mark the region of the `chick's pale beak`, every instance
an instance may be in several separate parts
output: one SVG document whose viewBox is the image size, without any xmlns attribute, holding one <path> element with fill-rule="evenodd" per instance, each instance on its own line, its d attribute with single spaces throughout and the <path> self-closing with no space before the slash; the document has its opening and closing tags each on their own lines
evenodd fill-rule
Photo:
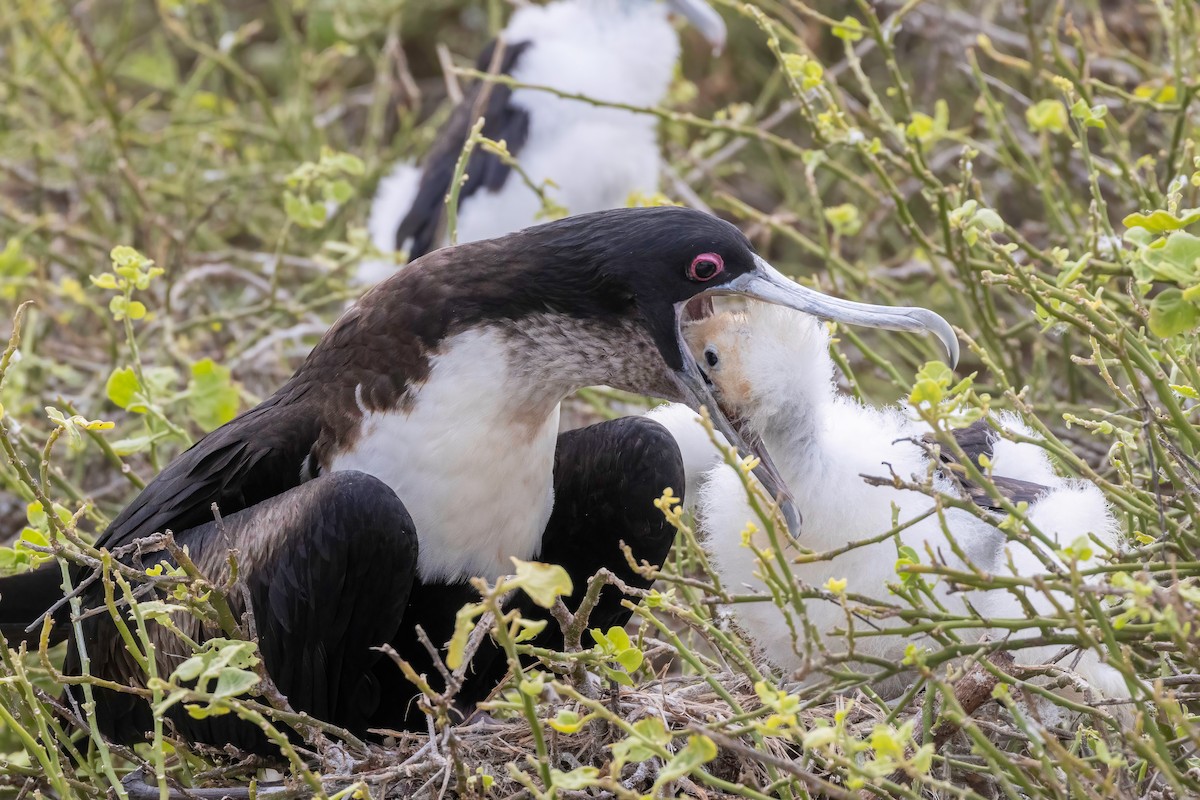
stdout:
<svg viewBox="0 0 1200 800">
<path fill-rule="evenodd" d="M 759 462 L 752 472 L 771 498 L 777 503 L 783 516 L 790 536 L 798 537 L 801 527 L 801 516 L 787 487 L 758 435 L 731 422 L 717 402 L 707 381 L 686 347 L 681 346 L 684 356 L 684 365 L 677 375 L 697 408 L 701 406 L 707 409 L 714 426 L 739 453 L 757 458 Z"/>
<path fill-rule="evenodd" d="M 718 293 L 740 295 L 791 308 L 826 320 L 860 326 L 901 331 L 929 332 L 937 336 L 945 350 L 951 366 L 957 365 L 959 354 L 958 340 L 951 326 L 941 316 L 927 309 L 915 307 L 891 307 L 860 303 L 831 297 L 799 285 L 779 272 L 764 260 L 756 256 L 756 268 L 717 289 Z"/>
<path fill-rule="evenodd" d="M 714 54 L 718 54 L 723 50 L 726 39 L 726 30 L 724 22 L 718 13 L 703 0 L 666 0 L 666 4 L 671 11 L 685 18 L 692 26 L 696 28 L 713 47 Z"/>
</svg>

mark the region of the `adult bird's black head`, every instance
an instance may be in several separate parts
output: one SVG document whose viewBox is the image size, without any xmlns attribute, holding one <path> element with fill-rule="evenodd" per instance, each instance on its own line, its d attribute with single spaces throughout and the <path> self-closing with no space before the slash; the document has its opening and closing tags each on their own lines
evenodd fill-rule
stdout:
<svg viewBox="0 0 1200 800">
<path fill-rule="evenodd" d="M 532 422 L 544 418 L 563 397 L 581 387 L 599 383 L 707 408 L 717 428 L 746 455 L 755 455 L 762 461 L 756 473 L 767 489 L 781 501 L 793 532 L 799 520 L 767 452 L 725 416 L 713 398 L 705 376 L 685 345 L 680 331 L 690 301 L 718 294 L 740 295 L 801 310 L 825 319 L 872 327 L 936 333 L 954 361 L 958 344 L 948 323 L 926 309 L 872 306 L 828 297 L 788 280 L 756 254 L 747 238 L 733 225 L 692 209 L 662 207 L 596 212 L 537 226 L 503 238 L 440 250 L 420 259 L 364 297 L 353 315 L 424 316 L 403 322 L 426 343 L 427 358 L 446 351 L 447 342 L 469 330 L 488 331 L 498 344 L 479 350 L 478 358 L 505 360 L 502 391 L 526 396 L 521 408 L 507 410 Z M 379 316 L 378 325 L 389 328 L 387 320 Z M 471 391 L 465 377 L 459 388 Z"/>
</svg>

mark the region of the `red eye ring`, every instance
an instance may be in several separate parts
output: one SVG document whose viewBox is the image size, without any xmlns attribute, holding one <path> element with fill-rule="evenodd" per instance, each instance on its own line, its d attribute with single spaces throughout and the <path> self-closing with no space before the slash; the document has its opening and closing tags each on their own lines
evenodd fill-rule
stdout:
<svg viewBox="0 0 1200 800">
<path fill-rule="evenodd" d="M 719 254 L 710 252 L 697 255 L 692 261 L 688 270 L 688 276 L 690 280 L 705 282 L 711 280 L 723 271 L 724 267 L 723 259 Z"/>
</svg>

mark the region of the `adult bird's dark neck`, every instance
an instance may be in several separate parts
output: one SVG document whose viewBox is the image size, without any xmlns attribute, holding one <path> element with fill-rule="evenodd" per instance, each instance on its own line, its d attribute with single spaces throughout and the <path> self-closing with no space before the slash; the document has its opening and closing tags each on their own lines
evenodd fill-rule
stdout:
<svg viewBox="0 0 1200 800">
<path fill-rule="evenodd" d="M 605 279 L 601 271 L 586 262 L 586 249 L 561 247 L 527 231 L 497 240 L 466 244 L 429 253 L 371 290 L 341 317 L 296 374 L 351 387 L 361 385 L 359 403 L 373 410 L 394 409 L 428 378 L 433 361 L 466 332 L 493 330 L 511 344 L 513 368 L 533 379 L 555 384 L 545 389 L 566 394 L 582 386 L 615 380 L 635 359 L 647 357 L 645 335 L 638 330 L 634 299 L 627 289 Z"/>
</svg>

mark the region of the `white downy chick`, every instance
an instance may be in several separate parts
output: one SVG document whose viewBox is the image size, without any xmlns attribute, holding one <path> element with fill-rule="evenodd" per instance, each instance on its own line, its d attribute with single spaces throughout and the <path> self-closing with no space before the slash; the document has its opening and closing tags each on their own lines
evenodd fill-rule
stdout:
<svg viewBox="0 0 1200 800">
<path fill-rule="evenodd" d="M 726 31 L 720 16 L 702 0 L 560 0 L 543 5 L 525 5 L 516 10 L 502 34 L 507 56 L 501 70 L 520 83 L 637 107 L 656 107 L 665 99 L 678 62 L 681 43 L 668 15 L 675 12 L 688 20 L 718 51 L 723 47 Z M 529 180 L 572 215 L 625 206 L 631 194 L 652 195 L 658 191 L 661 160 L 656 117 L 623 109 L 598 105 L 535 89 L 511 89 L 494 84 L 482 113 L 490 119 L 484 134 L 503 140 Z M 454 114 L 438 136 L 452 146 L 436 148 L 420 167 L 400 162 L 381 180 L 369 214 L 368 231 L 375 247 L 384 253 L 402 249 L 412 259 L 444 244 L 444 231 L 430 241 L 396 240 L 403 225 L 434 229 L 441 214 L 450 176 L 466 138 L 472 114 Z M 501 164 L 497 156 L 484 154 L 471 163 L 470 178 L 460 194 L 457 239 L 460 243 L 495 237 L 538 223 L 542 200 L 518 173 Z M 361 285 L 373 284 L 396 270 L 391 260 L 364 261 L 356 277 Z M 436 177 L 439 185 L 420 193 L 425 175 Z M 462 101 L 469 112 L 479 96 L 472 90 Z"/>
<path fill-rule="evenodd" d="M 727 312 L 690 324 L 686 333 L 693 354 L 712 380 L 724 409 L 762 437 L 804 518 L 797 542 L 783 542 L 789 562 L 803 548 L 819 553 L 886 533 L 893 528 L 893 507 L 901 524 L 925 513 L 935 504 L 925 493 L 868 484 L 862 474 L 921 482 L 932 472 L 935 489 L 953 495 L 959 487 L 931 466 L 929 453 L 915 443 L 929 430 L 898 406 L 874 408 L 837 392 L 827 330 L 812 317 L 775 306 L 752 303 L 744 313 Z M 708 551 L 728 590 L 765 592 L 753 550 L 742 545 L 741 532 L 753 517 L 739 476 L 721 460 L 693 411 L 679 405 L 651 411 L 678 439 L 689 474 L 690 504 L 696 508 Z M 1100 490 L 1091 484 L 1058 477 L 1044 450 L 1033 444 L 1013 442 L 994 436 L 990 458 L 994 474 L 1043 485 L 1026 512 L 1028 520 L 1057 545 L 1043 550 L 1048 557 L 1081 537 L 1093 536 L 1114 550 L 1118 544 L 1117 527 Z M 853 549 L 829 560 L 790 565 L 801 583 L 819 589 L 830 578 L 847 580 L 846 592 L 895 603 L 885 584 L 898 581 L 896 537 Z M 1019 543 L 1009 543 L 1004 533 L 962 509 L 946 509 L 944 523 L 970 563 L 989 574 L 1030 576 L 1048 571 L 1037 554 Z M 804 630 L 795 643 L 783 614 L 772 602 L 736 603 L 733 615 L 774 666 L 794 672 L 803 666 Z M 934 596 L 952 613 L 966 613 L 968 601 L 984 618 L 1021 618 L 1027 613 L 1011 591 L 951 592 L 945 581 L 938 581 Z M 951 546 L 935 514 L 898 533 L 899 543 L 913 548 L 925 562 L 930 548 L 951 567 L 966 568 Z M 846 612 L 837 600 L 805 600 L 806 619 L 835 654 L 846 649 L 829 634 L 848 625 Z M 1122 677 L 1093 653 L 1084 653 L 1073 669 L 1103 696 L 1128 696 Z M 855 653 L 894 663 L 902 659 L 910 639 L 900 634 L 855 636 Z M 900 619 L 868 620 L 851 618 L 857 634 L 906 626 Z M 1019 663 L 1038 665 L 1063 649 L 1053 646 L 1016 651 Z M 1004 414 L 996 421 L 1003 427 L 1027 436 L 1031 433 L 1015 416 Z M 1046 595 L 1031 592 L 1028 601 L 1037 611 L 1051 613 L 1053 603 Z M 770 546 L 761 530 L 751 538 L 759 550 Z M 960 632 L 969 642 L 985 631 Z M 1037 630 L 1013 635 L 1036 636 Z"/>
</svg>

